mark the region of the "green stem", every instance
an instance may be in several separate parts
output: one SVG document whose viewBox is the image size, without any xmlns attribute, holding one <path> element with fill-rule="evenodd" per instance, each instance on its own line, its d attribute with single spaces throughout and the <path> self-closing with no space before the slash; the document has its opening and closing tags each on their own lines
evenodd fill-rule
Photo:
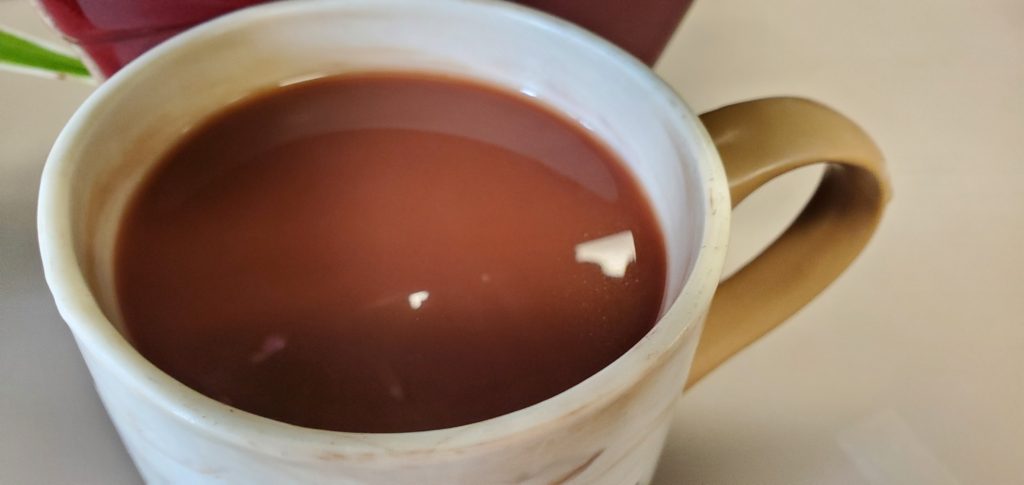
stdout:
<svg viewBox="0 0 1024 485">
<path fill-rule="evenodd" d="M 56 51 L 34 41 L 0 28 L 0 69 L 6 67 L 51 73 L 57 77 L 70 76 L 89 78 L 90 74 L 85 65 L 78 59 Z"/>
</svg>

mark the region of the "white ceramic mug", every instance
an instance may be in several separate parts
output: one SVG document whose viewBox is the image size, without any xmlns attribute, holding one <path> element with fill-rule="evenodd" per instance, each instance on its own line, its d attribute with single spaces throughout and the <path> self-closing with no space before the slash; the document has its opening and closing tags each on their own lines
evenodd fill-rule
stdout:
<svg viewBox="0 0 1024 485">
<path fill-rule="evenodd" d="M 39 235 L 47 283 L 84 356 L 104 404 L 143 477 L 150 483 L 537 484 L 632 484 L 649 482 L 669 425 L 670 410 L 684 387 L 705 318 L 711 312 L 692 381 L 792 313 L 834 278 L 861 249 L 874 228 L 888 192 L 877 150 L 855 125 L 820 105 L 793 99 L 770 99 L 741 104 L 698 118 L 647 67 L 610 44 L 566 22 L 512 4 L 459 0 L 315 0 L 275 3 L 237 12 L 185 33 L 152 50 L 101 86 L 72 118 L 55 145 L 44 172 L 39 205 Z M 571 116 L 603 140 L 629 165 L 649 196 L 666 238 L 668 278 L 660 321 L 638 344 L 611 365 L 564 393 L 511 414 L 457 428 L 398 434 L 343 433 L 301 428 L 246 413 L 210 399 L 182 385 L 146 361 L 122 335 L 112 282 L 113 239 L 124 205 L 142 177 L 183 132 L 232 101 L 258 90 L 313 77 L 370 70 L 432 71 L 481 80 L 530 95 Z M 731 205 L 772 176 L 820 160 L 841 163 L 825 177 L 815 198 L 791 230 L 761 257 L 723 285 L 711 308 L 726 250 Z"/>
</svg>

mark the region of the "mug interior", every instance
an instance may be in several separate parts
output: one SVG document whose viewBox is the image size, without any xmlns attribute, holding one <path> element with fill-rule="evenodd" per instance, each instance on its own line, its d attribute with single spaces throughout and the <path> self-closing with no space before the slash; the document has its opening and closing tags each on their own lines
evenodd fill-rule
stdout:
<svg viewBox="0 0 1024 485">
<path fill-rule="evenodd" d="M 727 213 L 728 203 L 718 159 L 699 122 L 681 101 L 641 63 L 611 45 L 563 21 L 517 6 L 475 1 L 357 0 L 345 2 L 316 1 L 282 2 L 240 11 L 184 34 L 151 51 L 103 85 L 76 114 L 56 144 L 44 175 L 40 212 L 40 235 L 48 278 L 60 308 L 81 343 L 100 327 L 122 329 L 113 282 L 114 241 L 123 210 L 141 180 L 181 137 L 208 116 L 253 93 L 317 77 L 379 71 L 426 72 L 485 82 L 538 99 L 591 131 L 625 162 L 648 196 L 664 235 L 668 268 L 660 322 L 635 348 L 604 370 L 561 395 L 534 406 L 567 409 L 593 398 L 594 392 L 614 393 L 642 374 L 639 346 L 649 355 L 667 349 L 686 327 L 695 323 L 712 290 L 705 281 L 690 289 L 690 297 L 680 297 L 700 262 L 700 274 L 717 280 L 721 259 L 717 254 L 704 264 L 702 246 L 723 239 L 723 218 L 710 227 L 716 203 Z M 132 354 L 126 372 L 141 359 L 132 349 L 109 351 L 111 358 Z M 108 335 L 94 344 L 125 347 L 125 338 Z M 67 301 L 76 281 L 82 293 Z M 82 305 L 99 309 L 87 316 Z M 610 372 L 612 368 L 627 366 L 629 371 Z"/>
</svg>

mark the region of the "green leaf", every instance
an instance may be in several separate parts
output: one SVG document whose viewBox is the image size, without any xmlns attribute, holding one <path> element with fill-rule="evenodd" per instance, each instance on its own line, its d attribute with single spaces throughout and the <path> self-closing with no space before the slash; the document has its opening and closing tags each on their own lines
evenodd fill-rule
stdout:
<svg viewBox="0 0 1024 485">
<path fill-rule="evenodd" d="M 37 42 L 25 38 L 0 28 L 0 69 L 5 64 L 16 69 L 20 68 L 37 71 L 43 71 L 53 73 L 58 76 L 65 75 L 88 78 L 90 74 L 85 65 L 78 59 L 56 51 L 44 46 Z"/>
</svg>

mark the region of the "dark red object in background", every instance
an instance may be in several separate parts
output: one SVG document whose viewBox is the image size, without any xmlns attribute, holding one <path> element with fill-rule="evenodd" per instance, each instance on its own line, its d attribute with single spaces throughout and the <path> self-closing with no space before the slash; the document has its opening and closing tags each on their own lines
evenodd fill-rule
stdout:
<svg viewBox="0 0 1024 485">
<path fill-rule="evenodd" d="M 124 65 L 150 48 L 177 33 L 206 20 L 249 5 L 263 3 L 268 0 L 37 0 L 54 25 L 71 41 L 80 46 L 103 75 L 110 76 Z M 665 46 L 692 0 L 518 0 L 523 4 L 547 11 L 573 21 L 609 39 L 649 64 L 653 64 Z"/>
<path fill-rule="evenodd" d="M 653 65 L 667 44 L 692 0 L 514 0 L 518 3 L 537 8 L 572 21 L 610 40 L 648 64 Z"/>
</svg>

